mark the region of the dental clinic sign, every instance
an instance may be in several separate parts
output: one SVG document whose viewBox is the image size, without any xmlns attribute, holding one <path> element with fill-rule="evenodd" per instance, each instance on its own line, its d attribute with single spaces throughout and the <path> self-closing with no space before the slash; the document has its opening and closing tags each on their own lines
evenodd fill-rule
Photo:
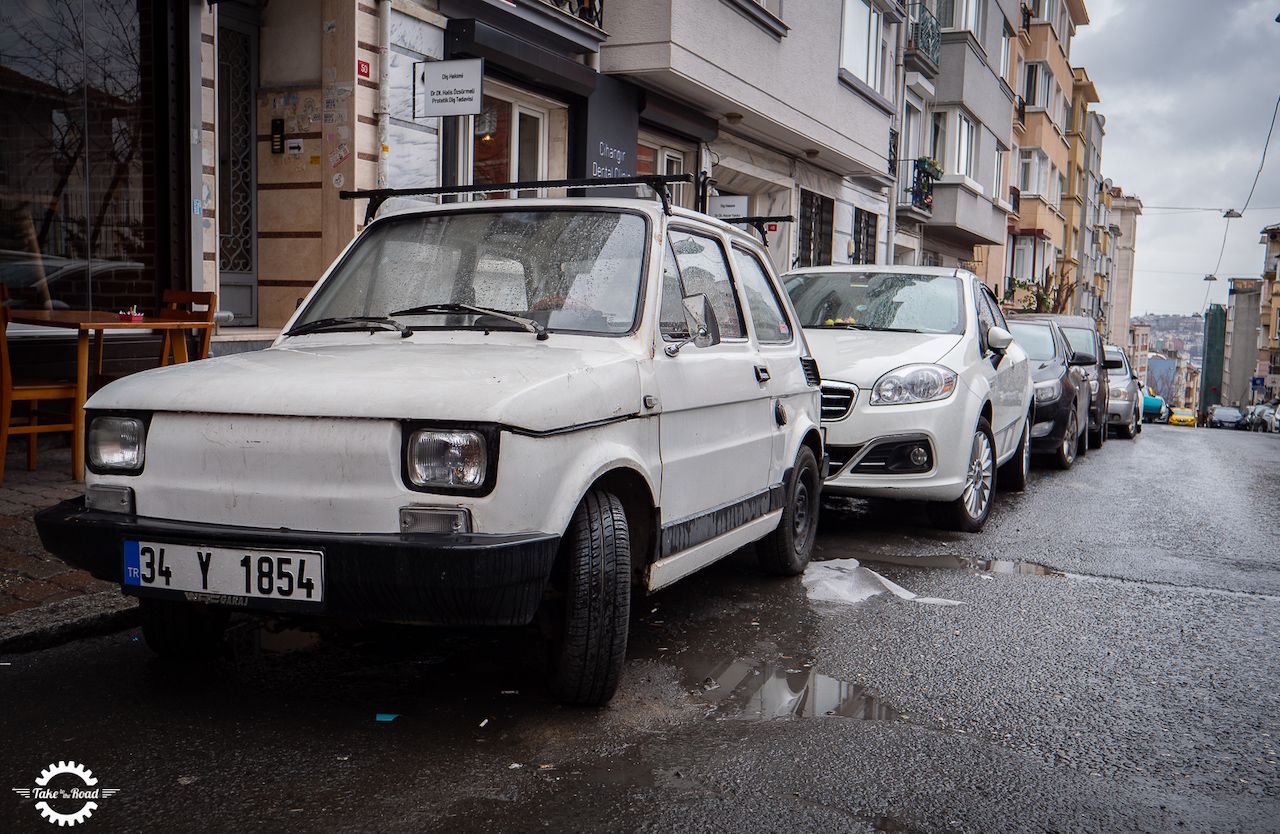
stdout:
<svg viewBox="0 0 1280 834">
<path fill-rule="evenodd" d="M 479 115 L 482 111 L 483 59 L 461 59 L 457 60 L 421 62 L 415 65 L 415 117 L 425 117 Z"/>
</svg>

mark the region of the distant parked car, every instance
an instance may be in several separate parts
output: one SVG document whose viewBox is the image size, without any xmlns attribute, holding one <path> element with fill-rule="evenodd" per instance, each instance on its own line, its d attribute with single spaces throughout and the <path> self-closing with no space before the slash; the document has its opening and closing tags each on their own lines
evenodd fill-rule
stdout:
<svg viewBox="0 0 1280 834">
<path fill-rule="evenodd" d="M 1191 409 L 1183 408 L 1173 408 L 1168 421 L 1169 425 L 1192 426 L 1196 426 L 1196 418 L 1194 413 Z"/>
<path fill-rule="evenodd" d="M 822 376 L 822 420 L 831 467 L 823 489 L 826 493 L 926 501 L 931 521 L 941 527 L 977 533 L 987 521 L 995 485 L 1022 490 L 1027 480 L 1032 389 L 1029 359 L 1010 333 L 995 298 L 974 274 L 962 269 L 908 266 L 832 266 L 797 269 L 782 277 Z"/>
<path fill-rule="evenodd" d="M 1078 455 L 1086 453 L 1089 397 L 1086 377 L 1081 367 L 1092 357 L 1079 355 L 1071 350 L 1060 328 L 1053 321 L 1009 321 L 1009 330 L 1031 359 L 1035 406 L 1031 432 L 1031 453 L 1050 456 L 1054 465 L 1062 470 L 1070 469 Z"/>
<path fill-rule="evenodd" d="M 1133 439 L 1141 430 L 1142 393 L 1136 374 L 1132 371 L 1127 357 L 1123 350 L 1113 345 L 1104 346 L 1105 364 L 1108 374 L 1108 427 L 1115 430 L 1118 435 L 1125 439 Z"/>
<path fill-rule="evenodd" d="M 1271 420 L 1275 410 L 1275 407 L 1265 404 L 1251 405 L 1246 413 L 1249 423 L 1249 428 L 1255 432 L 1271 432 Z"/>
<path fill-rule="evenodd" d="M 1103 341 L 1097 329 L 1096 321 L 1090 317 L 1064 314 L 1026 313 L 1010 315 L 1010 320 L 1053 320 L 1061 327 L 1071 346 L 1076 351 L 1094 356 L 1095 364 L 1083 366 L 1089 382 L 1091 397 L 1089 408 L 1089 437 L 1088 444 L 1090 448 L 1101 448 L 1107 437 L 1108 394 L 1107 373 L 1104 363 Z"/>
<path fill-rule="evenodd" d="M 1248 417 L 1237 407 L 1225 405 L 1219 405 L 1210 411 L 1207 422 L 1209 427 L 1214 428 L 1249 429 Z"/>
<path fill-rule="evenodd" d="M 1164 398 L 1156 394 L 1149 386 L 1143 390 L 1143 422 L 1167 422 L 1170 415 L 1170 409 Z"/>
</svg>

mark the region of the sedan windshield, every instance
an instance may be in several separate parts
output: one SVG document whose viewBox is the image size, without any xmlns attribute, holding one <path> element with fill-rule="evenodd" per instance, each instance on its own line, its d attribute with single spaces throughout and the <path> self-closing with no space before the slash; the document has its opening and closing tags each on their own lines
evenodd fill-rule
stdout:
<svg viewBox="0 0 1280 834">
<path fill-rule="evenodd" d="M 1213 414 L 1213 419 L 1221 421 L 1237 421 L 1241 419 L 1242 415 L 1240 411 L 1233 407 L 1218 407 Z"/>
<path fill-rule="evenodd" d="M 1051 325 L 1045 324 L 1038 324 L 1010 321 L 1008 329 L 1033 361 L 1048 362 L 1054 360 L 1056 353 Z"/>
<path fill-rule="evenodd" d="M 405 322 L 414 329 L 524 329 L 544 337 L 547 330 L 607 335 L 626 334 L 636 329 L 646 250 L 646 222 L 642 215 L 610 211 L 521 209 L 409 215 L 378 222 L 365 233 L 303 311 L 290 332 L 313 332 L 317 329 L 366 329 L 371 318 Z"/>
<path fill-rule="evenodd" d="M 961 280 L 953 276 L 891 272 L 835 271 L 793 272 L 785 278 L 786 286 L 803 326 L 809 328 L 839 328 L 943 334 L 958 334 L 964 332 L 964 311 Z"/>
<path fill-rule="evenodd" d="M 1118 351 L 1107 350 L 1105 354 L 1107 360 L 1118 361 L 1122 363 L 1121 367 L 1108 369 L 1108 374 L 1110 379 L 1119 380 L 1125 380 L 1130 378 L 1130 372 L 1128 367 L 1124 364 L 1124 356 Z"/>
</svg>

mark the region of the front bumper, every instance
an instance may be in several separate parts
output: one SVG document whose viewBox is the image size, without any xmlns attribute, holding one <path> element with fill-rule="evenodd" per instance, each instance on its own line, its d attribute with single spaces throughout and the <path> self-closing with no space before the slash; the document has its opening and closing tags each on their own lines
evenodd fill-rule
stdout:
<svg viewBox="0 0 1280 834">
<path fill-rule="evenodd" d="M 1037 404 L 1034 410 L 1031 452 L 1037 454 L 1056 452 L 1064 441 L 1072 411 L 1076 406 L 1074 401 L 1061 396 L 1058 400 Z M 1047 431 L 1041 428 L 1047 426 Z"/>
<path fill-rule="evenodd" d="M 34 519 L 44 548 L 64 561 L 106 581 L 122 583 L 126 539 L 249 548 L 316 550 L 325 553 L 325 602 L 300 609 L 298 604 L 275 599 L 241 597 L 232 602 L 236 607 L 272 611 L 305 611 L 324 615 L 388 621 L 422 622 L 450 625 L 522 625 L 531 621 L 541 600 L 558 549 L 559 537 L 542 533 L 512 535 L 446 534 L 322 533 L 203 524 L 87 510 L 81 497 L 37 513 Z M 201 594 L 124 587 L 125 593 L 204 601 Z"/>
</svg>

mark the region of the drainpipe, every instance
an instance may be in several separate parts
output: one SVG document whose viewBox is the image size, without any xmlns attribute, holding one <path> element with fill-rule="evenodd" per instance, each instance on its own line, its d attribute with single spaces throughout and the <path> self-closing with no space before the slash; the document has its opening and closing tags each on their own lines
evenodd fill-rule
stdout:
<svg viewBox="0 0 1280 834">
<path fill-rule="evenodd" d="M 379 0 L 379 37 L 378 41 L 379 61 L 379 89 L 375 114 L 377 118 L 377 134 L 379 151 L 377 165 L 376 188 L 389 187 L 388 179 L 389 157 L 389 94 L 390 84 L 389 50 L 391 39 L 391 22 L 392 0 Z"/>
<path fill-rule="evenodd" d="M 899 145 L 898 152 L 897 169 L 891 172 L 893 180 L 890 189 L 888 204 L 887 235 L 885 264 L 890 265 L 894 264 L 896 229 L 896 214 L 899 197 L 902 191 L 899 175 L 902 168 L 902 128 L 905 123 L 905 70 L 904 57 L 908 20 L 895 24 L 896 35 L 895 66 L 895 119 Z"/>
</svg>

